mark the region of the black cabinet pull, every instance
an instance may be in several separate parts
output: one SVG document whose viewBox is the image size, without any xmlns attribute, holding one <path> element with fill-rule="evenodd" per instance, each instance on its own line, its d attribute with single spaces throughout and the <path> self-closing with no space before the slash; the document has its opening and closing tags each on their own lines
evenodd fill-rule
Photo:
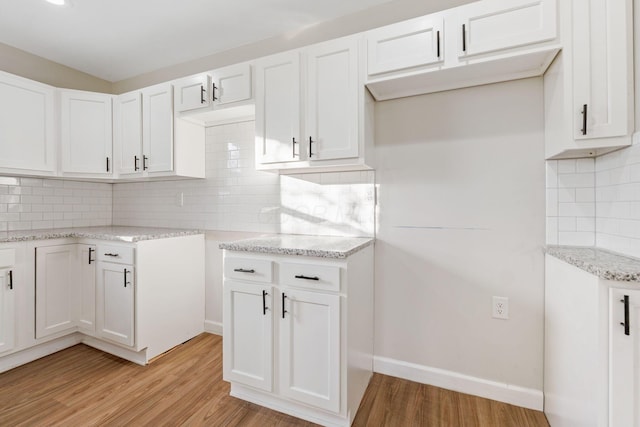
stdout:
<svg viewBox="0 0 640 427">
<path fill-rule="evenodd" d="M 117 253 L 106 253 L 103 255 L 107 256 L 112 257 L 119 257 L 119 254 Z"/>
<path fill-rule="evenodd" d="M 462 48 L 463 52 L 466 52 L 466 24 L 463 24 L 462 27 Z"/>
<path fill-rule="evenodd" d="M 126 288 L 128 284 L 130 284 L 131 283 L 127 281 L 127 274 L 130 273 L 125 267 L 124 269 L 124 287 Z"/>
<path fill-rule="evenodd" d="M 255 271 L 254 269 L 250 269 L 236 268 L 238 269 L 234 269 L 234 272 L 248 273 L 252 274 L 256 272 Z"/>
<path fill-rule="evenodd" d="M 584 104 L 582 110 L 582 127 L 581 131 L 582 135 L 586 135 L 587 133 L 587 114 L 588 108 L 587 104 Z"/>
<path fill-rule="evenodd" d="M 630 334 L 630 325 L 629 304 L 629 297 L 628 295 L 624 295 L 624 297 L 620 302 L 624 303 L 624 322 L 619 323 L 624 327 L 624 331 L 625 335 L 629 336 Z"/>
<path fill-rule="evenodd" d="M 92 252 L 96 250 L 92 248 L 89 248 L 88 255 L 88 264 L 91 265 L 94 260 L 93 258 L 92 260 Z"/>
<path fill-rule="evenodd" d="M 318 281 L 320 280 L 319 277 L 316 276 L 312 277 L 301 275 L 297 275 L 293 276 L 297 279 L 301 279 L 310 280 Z"/>
<path fill-rule="evenodd" d="M 143 170 L 147 170 L 148 168 L 147 164 L 148 158 L 146 155 L 143 155 Z"/>
<path fill-rule="evenodd" d="M 216 96 L 216 90 L 217 88 L 214 82 L 212 85 L 212 100 L 215 101 L 219 99 Z"/>
<path fill-rule="evenodd" d="M 106 171 L 109 172 L 110 170 L 110 162 L 109 157 L 106 157 Z"/>
<path fill-rule="evenodd" d="M 285 293 L 282 293 L 282 319 L 286 318 L 285 317 L 285 313 L 289 312 L 286 310 L 285 309 L 285 300 L 287 297 Z"/>
<path fill-rule="evenodd" d="M 139 158 L 138 156 L 134 156 L 134 171 L 138 171 L 139 169 Z"/>
<path fill-rule="evenodd" d="M 292 139 L 292 157 L 295 158 L 296 156 L 295 146 L 297 143 L 297 142 L 294 136 Z"/>
<path fill-rule="evenodd" d="M 205 98 L 204 94 L 205 96 L 205 89 L 203 85 L 201 85 L 201 104 L 204 104 L 206 102 Z"/>
<path fill-rule="evenodd" d="M 13 271 L 11 270 L 10 269 L 8 273 L 9 277 L 9 281 L 8 286 L 10 290 L 13 290 Z"/>
<path fill-rule="evenodd" d="M 440 58 L 440 31 L 437 31 L 436 33 L 437 51 L 437 58 Z"/>
<path fill-rule="evenodd" d="M 263 316 L 264 315 L 266 315 L 266 312 L 268 309 L 266 305 L 266 297 L 268 294 L 264 289 L 262 292 Z"/>
<path fill-rule="evenodd" d="M 312 145 L 314 142 L 312 139 L 311 135 L 309 138 L 309 157 L 312 157 L 313 155 L 312 149 Z"/>
</svg>

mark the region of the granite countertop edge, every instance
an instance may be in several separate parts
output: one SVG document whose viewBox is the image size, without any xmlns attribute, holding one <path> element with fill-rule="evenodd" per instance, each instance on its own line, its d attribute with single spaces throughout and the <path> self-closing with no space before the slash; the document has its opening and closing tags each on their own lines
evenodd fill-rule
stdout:
<svg viewBox="0 0 640 427">
<path fill-rule="evenodd" d="M 616 253 L 605 249 L 590 247 L 560 246 L 549 245 L 544 248 L 545 253 L 568 263 L 602 279 L 614 281 L 631 282 L 640 282 L 640 259 L 635 258 Z"/>
<path fill-rule="evenodd" d="M 13 243 L 27 241 L 45 240 L 69 238 L 81 238 L 112 241 L 117 241 L 133 243 L 141 241 L 185 236 L 203 234 L 205 231 L 194 229 L 179 229 L 148 227 L 85 227 L 58 229 L 26 230 L 0 233 L 0 243 Z"/>
<path fill-rule="evenodd" d="M 375 240 L 374 238 L 358 238 L 361 239 L 368 239 L 343 250 L 339 249 L 293 247 L 292 245 L 283 246 L 269 245 L 271 244 L 257 242 L 253 239 L 220 243 L 218 248 L 226 250 L 242 252 L 300 256 L 340 259 L 344 259 L 373 244 Z M 318 240 L 324 238 L 319 235 Z"/>
</svg>

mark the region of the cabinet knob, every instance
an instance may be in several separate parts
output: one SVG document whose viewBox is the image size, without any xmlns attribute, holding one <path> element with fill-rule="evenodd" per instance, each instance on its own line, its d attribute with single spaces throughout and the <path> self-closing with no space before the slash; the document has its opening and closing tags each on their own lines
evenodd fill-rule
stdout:
<svg viewBox="0 0 640 427">
<path fill-rule="evenodd" d="M 215 101 L 219 99 L 216 96 L 216 90 L 217 88 L 214 82 L 212 85 L 212 100 Z"/>
<path fill-rule="evenodd" d="M 287 297 L 285 293 L 283 291 L 282 296 L 282 319 L 286 318 L 285 317 L 285 313 L 289 312 L 285 309 L 285 300 Z"/>
<path fill-rule="evenodd" d="M 309 280 L 318 281 L 320 280 L 319 277 L 315 276 L 312 277 L 303 275 L 295 275 L 294 277 L 297 279 L 302 279 Z"/>
<path fill-rule="evenodd" d="M 268 308 L 266 305 L 266 296 L 268 295 L 267 291 L 263 290 L 262 293 L 263 312 L 263 315 L 266 315 L 266 310 L 267 312 Z"/>
<path fill-rule="evenodd" d="M 312 149 L 312 145 L 314 142 L 311 136 L 309 136 L 309 157 L 311 158 L 313 155 Z"/>
<path fill-rule="evenodd" d="M 124 287 L 126 288 L 128 284 L 130 284 L 131 283 L 127 281 L 127 274 L 130 273 L 125 267 L 124 270 L 124 275 L 123 273 L 124 281 Z"/>
<path fill-rule="evenodd" d="M 581 131 L 582 135 L 587 135 L 587 114 L 588 108 L 587 104 L 584 104 L 582 110 L 581 115 L 582 113 L 582 127 Z"/>
<path fill-rule="evenodd" d="M 138 171 L 139 169 L 139 165 L 138 167 L 139 162 L 139 158 L 138 156 L 134 156 L 134 171 Z"/>
<path fill-rule="evenodd" d="M 13 271 L 11 270 L 9 270 L 8 275 L 9 276 L 8 287 L 11 290 L 13 290 Z"/>
<path fill-rule="evenodd" d="M 205 97 L 205 89 L 203 85 L 201 85 L 201 104 L 204 104 L 206 102 Z"/>
<path fill-rule="evenodd" d="M 93 252 L 96 250 L 92 248 L 89 248 L 88 255 L 88 264 L 91 265 L 94 260 L 93 258 L 92 260 L 92 252 Z"/>
<path fill-rule="evenodd" d="M 630 334 L 630 322 L 629 301 L 629 297 L 628 295 L 624 295 L 623 299 L 619 300 L 624 304 L 624 322 L 619 323 L 624 327 L 624 331 L 625 335 L 629 336 Z"/>
<path fill-rule="evenodd" d="M 254 269 L 250 269 L 236 268 L 238 269 L 234 269 L 234 272 L 248 273 L 251 274 L 255 273 L 255 271 Z"/>
</svg>

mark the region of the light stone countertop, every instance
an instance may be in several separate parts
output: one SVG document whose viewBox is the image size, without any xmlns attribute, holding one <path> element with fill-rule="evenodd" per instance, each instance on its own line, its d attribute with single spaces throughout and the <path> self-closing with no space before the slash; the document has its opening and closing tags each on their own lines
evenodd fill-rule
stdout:
<svg viewBox="0 0 640 427">
<path fill-rule="evenodd" d="M 562 246 L 548 246 L 544 249 L 546 253 L 592 274 L 602 279 L 617 281 L 640 282 L 640 260 L 598 248 Z"/>
<path fill-rule="evenodd" d="M 313 236 L 305 235 L 274 235 L 223 243 L 219 244 L 220 249 L 235 251 L 284 255 L 291 255 L 315 257 L 344 259 L 374 243 L 374 238 L 362 237 Z"/>
<path fill-rule="evenodd" d="M 199 230 L 145 227 L 113 226 L 106 226 L 102 227 L 82 227 L 18 231 L 0 232 L 0 243 L 67 238 L 84 238 L 115 241 L 129 242 L 186 236 L 190 235 L 203 234 L 204 232 Z"/>
</svg>

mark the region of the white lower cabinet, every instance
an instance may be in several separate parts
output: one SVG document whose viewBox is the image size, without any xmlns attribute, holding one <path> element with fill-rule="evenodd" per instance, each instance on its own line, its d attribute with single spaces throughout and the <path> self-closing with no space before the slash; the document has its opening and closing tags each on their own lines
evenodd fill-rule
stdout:
<svg viewBox="0 0 640 427">
<path fill-rule="evenodd" d="M 97 281 L 97 304 L 96 308 L 97 326 L 97 336 L 127 346 L 134 346 L 134 314 L 135 308 L 133 274 L 133 266 L 106 262 L 98 262 L 97 267 L 98 272 Z"/>
<path fill-rule="evenodd" d="M 22 242 L 8 246 L 0 244 L 0 372 L 10 369 L 70 346 L 82 343 L 142 365 L 149 363 L 151 359 L 204 332 L 204 259 L 204 234 L 144 240 L 132 243 L 88 238 L 69 238 Z"/>
<path fill-rule="evenodd" d="M 340 405 L 340 296 L 322 293 L 283 288 L 281 292 L 282 303 L 279 330 L 279 358 L 280 390 L 281 394 L 295 400 L 334 412 L 339 412 Z"/>
<path fill-rule="evenodd" d="M 609 423 L 611 427 L 619 426 L 640 427 L 640 409 L 638 405 L 640 398 L 640 289 L 610 289 L 610 385 L 611 389 L 610 394 Z"/>
<path fill-rule="evenodd" d="M 368 247 L 344 260 L 307 257 L 254 254 L 224 251 L 223 378 L 231 383 L 231 395 L 324 425 L 347 426 L 352 422 L 372 373 L 373 331 L 373 247 Z"/>
<path fill-rule="evenodd" d="M 65 244 L 63 245 L 36 247 L 35 251 L 36 255 L 36 338 L 41 338 L 76 328 L 79 316 L 79 309 L 78 298 L 80 281 L 79 276 L 79 267 L 78 246 L 74 244 Z"/>
<path fill-rule="evenodd" d="M 272 286 L 268 286 L 230 281 L 226 281 L 224 296 L 224 324 L 225 350 L 223 356 L 223 361 L 225 380 L 238 382 L 267 391 L 272 391 L 273 359 L 273 295 Z"/>
<path fill-rule="evenodd" d="M 15 291 L 13 287 L 17 285 L 14 281 L 15 249 L 0 247 L 0 354 L 12 350 L 15 344 Z"/>
<path fill-rule="evenodd" d="M 544 400 L 544 412 L 551 426 L 600 427 L 640 427 L 640 413 L 638 407 L 640 396 L 640 293 L 637 282 L 622 282 L 602 279 L 552 256 L 546 254 L 545 291 Z"/>
</svg>

